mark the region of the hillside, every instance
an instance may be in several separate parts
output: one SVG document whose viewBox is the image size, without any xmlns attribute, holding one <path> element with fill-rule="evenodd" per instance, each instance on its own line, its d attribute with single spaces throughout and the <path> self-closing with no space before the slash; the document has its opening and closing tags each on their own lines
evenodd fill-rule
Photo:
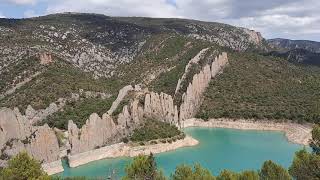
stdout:
<svg viewBox="0 0 320 180">
<path fill-rule="evenodd" d="M 205 95 L 204 101 L 200 110 L 197 116 L 204 119 L 213 118 L 235 118 L 256 119 L 293 120 L 297 122 L 301 122 L 305 121 L 312 122 L 319 122 L 320 116 L 320 107 L 319 99 L 320 95 L 318 90 L 320 87 L 320 68 L 311 66 L 304 66 L 292 64 L 284 59 L 250 53 L 237 53 L 229 56 L 229 60 L 230 64 L 219 77 L 215 78 L 211 83 Z"/>
<path fill-rule="evenodd" d="M 2 78 L 0 85 L 0 105 L 4 107 L 18 107 L 23 113 L 30 104 L 36 111 L 49 107 L 50 103 L 64 101 L 70 101 L 72 94 L 79 94 L 79 91 L 111 94 L 109 96 L 115 96 L 120 88 L 128 84 L 137 84 L 141 83 L 158 92 L 164 92 L 173 95 L 176 84 L 179 78 L 183 74 L 185 65 L 202 49 L 211 46 L 216 46 L 212 50 L 219 49 L 218 45 L 237 50 L 260 49 L 266 48 L 264 40 L 259 33 L 224 24 L 203 22 L 191 20 L 175 19 L 129 18 L 110 17 L 102 15 L 90 14 L 66 13 L 28 19 L 0 19 L 1 38 L 0 45 L 0 55 L 2 59 L 0 63 L 0 74 Z M 86 99 L 80 98 L 80 102 Z M 188 83 L 184 84 L 183 90 Z"/>
<path fill-rule="evenodd" d="M 133 17 L 111 17 L 94 14 L 64 13 L 28 19 L 0 19 L 0 132 L 1 167 L 17 152 L 24 150 L 43 163 L 45 170 L 51 174 L 63 171 L 60 159 L 61 155 L 68 158 L 71 168 L 106 156 L 101 149 L 110 145 L 123 146 L 120 142 L 148 141 L 143 143 L 170 143 L 184 137 L 179 130 L 187 120 L 196 116 L 204 119 L 215 118 L 225 118 L 267 120 L 292 120 L 298 122 L 319 122 L 320 112 L 319 106 L 320 68 L 316 66 L 302 65 L 279 54 L 270 53 L 270 47 L 259 33 L 246 29 L 225 24 L 181 19 L 160 19 Z M 168 140 L 156 141 L 157 138 L 165 138 Z M 153 132 L 146 133 L 145 128 Z"/>
<path fill-rule="evenodd" d="M 287 50 L 300 49 L 304 49 L 314 53 L 320 53 L 320 42 L 304 40 L 294 40 L 278 38 L 276 39 L 270 39 L 266 41 L 271 45 L 269 46 L 271 46 L 278 49 Z"/>
</svg>

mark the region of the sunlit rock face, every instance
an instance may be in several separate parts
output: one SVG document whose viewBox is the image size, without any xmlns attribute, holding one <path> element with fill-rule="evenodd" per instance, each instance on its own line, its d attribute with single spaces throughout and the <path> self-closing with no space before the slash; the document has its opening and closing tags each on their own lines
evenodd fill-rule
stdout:
<svg viewBox="0 0 320 180">
<path fill-rule="evenodd" d="M 5 153 L 9 157 L 14 156 L 20 152 L 26 151 L 35 158 L 41 162 L 48 163 L 59 160 L 59 146 L 57 138 L 54 131 L 47 125 L 41 126 L 32 126 L 27 118 L 20 113 L 18 109 L 12 110 L 8 108 L 2 108 L 0 111 L 0 147 L 3 151 L 0 153 Z"/>
<path fill-rule="evenodd" d="M 180 115 L 179 117 L 180 121 L 194 117 L 201 104 L 201 100 L 202 96 L 205 91 L 205 90 L 209 85 L 211 78 L 214 78 L 223 68 L 228 62 L 227 53 L 223 53 L 217 57 L 212 63 L 211 65 L 206 65 L 198 74 L 194 75 L 192 82 L 188 85 L 187 90 L 183 95 L 182 98 L 182 103 L 180 107 Z"/>
</svg>

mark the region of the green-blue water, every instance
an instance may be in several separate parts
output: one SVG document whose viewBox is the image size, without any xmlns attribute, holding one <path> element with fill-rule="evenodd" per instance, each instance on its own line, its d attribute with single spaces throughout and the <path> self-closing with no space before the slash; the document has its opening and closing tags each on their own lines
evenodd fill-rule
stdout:
<svg viewBox="0 0 320 180">
<path fill-rule="evenodd" d="M 228 129 L 202 128 L 189 128 L 184 131 L 199 141 L 201 143 L 196 146 L 183 148 L 173 151 L 155 155 L 158 167 L 163 170 L 166 175 L 170 175 L 174 171 L 176 166 L 183 163 L 188 164 L 198 163 L 207 168 L 216 175 L 223 169 L 229 169 L 235 171 L 240 171 L 248 169 L 259 169 L 264 161 L 268 160 L 272 160 L 280 164 L 285 167 L 289 167 L 290 165 L 295 151 L 303 148 L 303 146 L 293 144 L 287 141 L 283 133 L 279 132 L 261 131 L 247 131 Z M 66 177 L 67 176 L 81 176 L 100 177 L 107 176 L 110 172 L 111 169 L 116 169 L 119 177 L 123 176 L 125 165 L 131 161 L 131 158 L 117 158 L 115 159 L 108 159 L 96 161 L 76 168 L 70 168 L 65 164 L 65 171 L 59 175 Z"/>
</svg>

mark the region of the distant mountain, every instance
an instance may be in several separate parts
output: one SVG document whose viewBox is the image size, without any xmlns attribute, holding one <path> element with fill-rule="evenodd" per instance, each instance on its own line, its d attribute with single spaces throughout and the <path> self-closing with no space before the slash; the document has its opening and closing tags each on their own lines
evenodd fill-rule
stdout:
<svg viewBox="0 0 320 180">
<path fill-rule="evenodd" d="M 278 38 L 276 39 L 271 39 L 267 40 L 270 46 L 277 49 L 286 50 L 299 49 L 303 49 L 316 53 L 320 53 L 320 42 L 304 40 L 294 40 Z"/>
<path fill-rule="evenodd" d="M 267 40 L 269 45 L 272 49 L 272 51 L 266 54 L 269 55 L 285 58 L 289 61 L 294 63 L 303 64 L 315 65 L 320 66 L 320 42 L 311 41 L 305 40 L 293 40 L 277 38 L 278 39 L 273 39 Z"/>
<path fill-rule="evenodd" d="M 294 49 L 284 52 L 277 51 L 273 51 L 267 54 L 268 55 L 276 56 L 277 57 L 281 57 L 286 59 L 290 62 L 294 63 L 303 64 L 313 65 L 320 66 L 320 53 L 316 53 L 303 49 Z"/>
</svg>

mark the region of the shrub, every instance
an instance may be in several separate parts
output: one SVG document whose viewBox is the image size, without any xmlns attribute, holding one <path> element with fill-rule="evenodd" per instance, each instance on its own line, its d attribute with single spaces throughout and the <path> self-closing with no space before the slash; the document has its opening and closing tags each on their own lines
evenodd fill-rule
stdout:
<svg viewBox="0 0 320 180">
<path fill-rule="evenodd" d="M 122 138 L 122 142 L 127 143 L 129 142 L 129 139 L 127 137 L 123 137 L 125 138 Z"/>
<path fill-rule="evenodd" d="M 146 119 L 142 127 L 135 129 L 131 137 L 131 141 L 135 142 L 140 141 L 149 141 L 159 139 L 170 138 L 178 135 L 181 133 L 176 126 L 172 125 L 171 125 L 168 123 L 163 122 L 155 120 L 150 119 Z"/>
</svg>

